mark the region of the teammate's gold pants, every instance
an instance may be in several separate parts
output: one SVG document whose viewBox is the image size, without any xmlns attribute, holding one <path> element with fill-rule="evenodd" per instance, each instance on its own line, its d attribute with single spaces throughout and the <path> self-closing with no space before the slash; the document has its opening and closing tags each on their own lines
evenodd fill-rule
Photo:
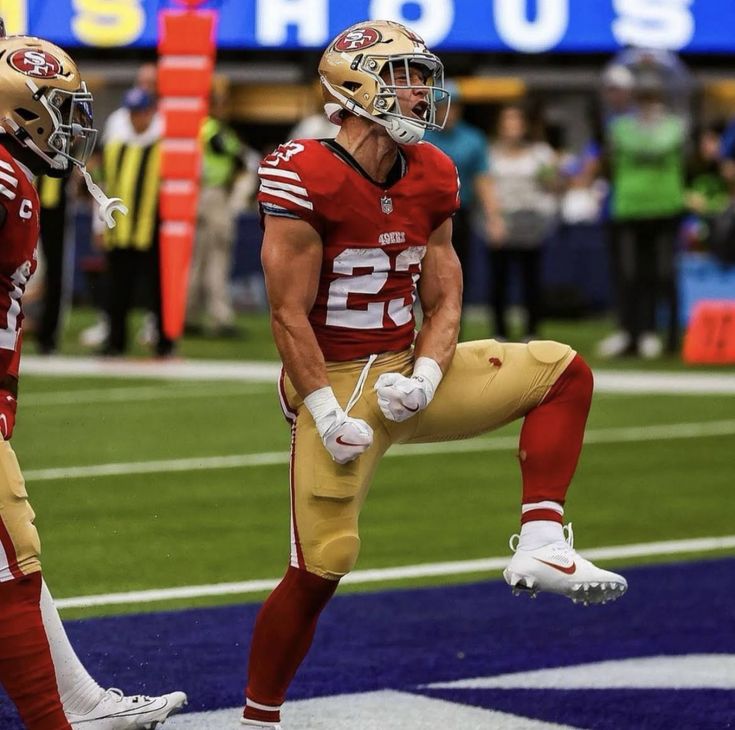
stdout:
<svg viewBox="0 0 735 730">
<path fill-rule="evenodd" d="M 40 540 L 34 524 L 35 515 L 29 503 L 24 480 L 15 454 L 9 442 L 5 441 L 0 436 L 0 580 L 8 580 L 32 573 L 40 570 Z"/>
</svg>

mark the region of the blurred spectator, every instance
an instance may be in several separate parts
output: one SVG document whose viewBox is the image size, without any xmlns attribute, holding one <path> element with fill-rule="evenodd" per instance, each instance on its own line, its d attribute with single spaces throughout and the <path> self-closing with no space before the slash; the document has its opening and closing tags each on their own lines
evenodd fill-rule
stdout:
<svg viewBox="0 0 735 730">
<path fill-rule="evenodd" d="M 627 66 L 617 63 L 612 63 L 605 70 L 602 77 L 602 102 L 605 128 L 620 115 L 629 113 L 633 107 L 633 91 L 636 78 Z"/>
<path fill-rule="evenodd" d="M 688 169 L 687 182 L 685 194 L 685 203 L 688 214 L 682 227 L 683 246 L 689 251 L 708 251 L 711 247 L 711 233 L 717 217 L 724 212 L 730 201 L 728 185 L 721 171 L 720 149 L 722 125 L 711 125 L 701 130 L 697 136 L 697 145 Z"/>
<path fill-rule="evenodd" d="M 131 110 L 123 103 L 120 107 L 111 113 L 105 123 L 98 145 L 104 145 L 110 140 L 121 140 L 135 137 L 140 144 L 149 144 L 161 139 L 163 132 L 163 123 L 161 115 L 156 111 L 152 120 L 146 131 L 141 135 L 136 133 L 131 120 Z M 87 347 L 100 347 L 109 338 L 109 324 L 106 312 L 101 312 L 95 324 L 88 327 L 80 333 L 80 343 Z M 143 89 L 154 100 L 157 95 L 157 63 L 145 63 L 140 66 L 136 75 L 136 82 L 133 88 Z M 147 318 L 138 339 L 147 344 L 156 339 L 154 318 Z M 96 152 L 87 168 L 95 175 L 101 163 L 100 154 Z"/>
<path fill-rule="evenodd" d="M 122 198 L 129 208 L 127 216 L 120 218 L 116 227 L 101 233 L 107 257 L 109 335 L 103 353 L 109 355 L 123 355 L 127 349 L 127 317 L 134 304 L 137 291 L 143 285 L 143 295 L 156 315 L 157 338 L 156 353 L 160 356 L 171 355 L 174 344 L 164 336 L 161 326 L 161 301 L 158 250 L 158 202 L 160 153 L 158 139 L 153 128 L 156 117 L 155 97 L 143 89 L 133 88 L 125 95 L 124 106 L 128 110 L 131 128 L 127 134 L 122 128 L 105 142 L 102 158 L 102 177 L 110 195 Z"/>
<path fill-rule="evenodd" d="M 452 159 L 458 170 L 461 192 L 460 198 L 461 206 L 453 217 L 453 243 L 466 279 L 470 258 L 470 247 L 472 238 L 473 216 L 477 211 L 481 214 L 486 238 L 501 240 L 505 234 L 505 228 L 489 167 L 487 141 L 484 132 L 463 120 L 464 108 L 458 86 L 448 81 L 446 86 L 451 95 L 451 102 L 443 131 L 428 131 L 423 138 L 440 148 Z"/>
<path fill-rule="evenodd" d="M 41 207 L 40 214 L 40 246 L 44 257 L 42 306 L 36 329 L 36 336 L 39 354 L 53 354 L 58 348 L 59 325 L 64 291 L 64 272 L 67 196 L 67 180 L 45 176 L 36 179 Z"/>
<path fill-rule="evenodd" d="M 636 79 L 634 112 L 614 118 L 609 127 L 609 138 L 612 181 L 611 215 L 617 230 L 614 254 L 617 259 L 615 269 L 620 275 L 619 320 L 621 329 L 599 344 L 598 351 L 601 356 L 615 356 L 636 352 L 644 358 L 656 358 L 662 353 L 662 342 L 656 331 L 656 309 L 661 296 L 668 305 L 670 321 L 668 347 L 673 351 L 677 341 L 676 282 L 674 272 L 676 235 L 684 203 L 684 159 L 685 125 L 681 117 L 670 112 L 664 101 L 662 80 L 654 70 L 645 70 Z"/>
<path fill-rule="evenodd" d="M 218 90 L 211 98 L 210 114 L 202 126 L 201 141 L 203 148 L 203 164 L 195 246 L 190 269 L 185 331 L 189 334 L 198 334 L 204 331 L 212 336 L 231 337 L 236 335 L 230 283 L 235 229 L 235 217 L 231 197 L 233 184 L 238 173 L 247 163 L 247 149 L 226 121 L 226 99 L 223 90 Z M 205 312 L 208 320 L 204 327 L 200 321 Z"/>
<path fill-rule="evenodd" d="M 106 122 L 102 134 L 102 143 L 105 144 L 109 138 L 117 139 L 126 138 L 133 133 L 130 111 L 123 103 L 121 107 L 111 113 Z M 141 65 L 137 73 L 134 88 L 142 89 L 154 99 L 157 97 L 157 66 L 154 62 Z M 149 127 L 148 133 L 152 139 L 159 139 L 162 135 L 162 119 L 157 112 Z"/>
<path fill-rule="evenodd" d="M 507 316 L 509 301 L 510 265 L 517 264 L 520 269 L 522 284 L 522 301 L 526 311 L 525 340 L 531 340 L 538 336 L 541 314 L 541 262 L 542 246 L 555 221 L 556 201 L 551 191 L 556 187 L 557 178 L 555 154 L 547 143 L 531 141 L 528 136 L 528 125 L 525 111 L 517 105 L 503 107 L 500 113 L 496 138 L 491 147 L 491 171 L 495 180 L 505 228 L 503 237 L 491 237 L 489 251 L 490 275 L 490 306 L 493 314 L 496 336 L 507 340 L 509 334 Z"/>
<path fill-rule="evenodd" d="M 560 217 L 562 222 L 570 225 L 590 223 L 597 223 L 601 218 L 603 205 L 609 186 L 601 177 L 601 147 L 596 141 L 590 141 L 579 153 L 563 152 L 559 157 L 559 171 L 564 189 L 560 206 Z"/>
</svg>

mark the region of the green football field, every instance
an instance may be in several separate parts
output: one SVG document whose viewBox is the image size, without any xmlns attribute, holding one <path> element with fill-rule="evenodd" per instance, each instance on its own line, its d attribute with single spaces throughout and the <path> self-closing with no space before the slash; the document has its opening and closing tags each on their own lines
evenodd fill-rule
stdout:
<svg viewBox="0 0 735 730">
<path fill-rule="evenodd" d="M 287 563 L 289 546 L 287 452 L 290 437 L 272 384 L 209 379 L 201 382 L 145 379 L 24 375 L 14 447 L 26 476 L 43 543 L 43 562 L 47 581 L 57 599 L 179 587 L 202 586 L 196 597 L 119 603 L 112 599 L 92 608 L 67 608 L 64 618 L 262 599 L 263 590 L 217 596 L 214 585 L 279 577 Z M 595 397 L 588 428 L 589 439 L 568 499 L 567 517 L 575 524 L 576 546 L 581 549 L 733 535 L 731 497 L 735 474 L 735 395 L 617 394 L 605 392 Z M 520 482 L 513 445 L 518 424 L 475 441 L 394 453 L 382 462 L 361 520 L 362 549 L 358 570 L 445 563 L 506 556 L 508 536 L 517 529 Z M 192 340 L 182 343 L 186 358 L 274 359 L 265 317 L 253 315 L 241 320 L 246 336 L 235 342 Z M 586 355 L 607 326 L 602 322 L 549 323 L 545 336 L 567 340 Z M 444 582 L 499 576 L 498 569 L 345 585 L 341 590 L 370 590 L 378 586 Z M 600 561 L 610 565 L 685 559 L 702 553 L 694 549 L 684 553 L 662 553 Z M 74 316 L 65 350 L 75 355 L 77 330 L 91 321 L 91 313 Z M 672 358 L 646 369 L 676 371 L 686 369 Z M 468 323 L 467 336 L 484 336 L 482 321 Z M 721 555 L 735 550 L 728 548 L 707 554 Z M 629 370 L 641 363 L 627 362 L 621 366 Z M 604 365 L 589 358 L 601 373 Z"/>
</svg>

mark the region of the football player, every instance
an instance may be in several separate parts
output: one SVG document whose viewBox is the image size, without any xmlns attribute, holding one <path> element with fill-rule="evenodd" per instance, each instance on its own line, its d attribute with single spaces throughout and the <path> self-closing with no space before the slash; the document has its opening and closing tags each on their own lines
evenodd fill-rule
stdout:
<svg viewBox="0 0 735 730">
<path fill-rule="evenodd" d="M 117 689 L 102 689 L 87 672 L 71 647 L 41 573 L 40 545 L 25 485 L 10 441 L 15 423 L 23 315 L 21 300 L 27 282 L 36 269 L 36 248 L 39 232 L 39 200 L 32 183 L 33 175 L 65 176 L 78 167 L 109 224 L 114 225 L 113 211 L 125 209 L 117 199 L 110 200 L 91 181 L 84 167 L 94 145 L 96 134 L 92 119 L 92 99 L 72 59 L 63 50 L 43 40 L 24 36 L 0 37 L 0 681 L 15 704 L 28 730 L 57 730 L 82 727 L 89 730 L 111 730 L 153 727 L 185 704 L 187 696 L 179 691 L 158 697 L 126 696 Z"/>
<path fill-rule="evenodd" d="M 421 139 L 426 129 L 442 127 L 436 109 L 445 96 L 442 63 L 413 31 L 395 22 L 373 21 L 348 28 L 327 47 L 319 66 L 327 116 L 341 128 L 335 140 L 295 140 L 281 146 L 261 163 L 259 201 L 264 224 L 262 256 L 270 304 L 274 338 L 283 361 L 280 395 L 284 414 L 291 424 L 291 560 L 285 576 L 260 610 L 252 638 L 243 725 L 280 728 L 280 707 L 293 677 L 310 646 L 320 612 L 356 562 L 360 547 L 358 518 L 378 462 L 391 444 L 441 441 L 475 436 L 523 418 L 519 455 L 523 489 L 520 534 L 512 538 L 513 555 L 503 575 L 515 592 L 553 591 L 582 603 L 600 603 L 620 597 L 627 588 L 625 578 L 592 565 L 573 549 L 571 526 L 562 526 L 566 493 L 578 461 L 593 388 L 592 373 L 582 358 L 567 345 L 545 340 L 516 345 L 489 340 L 457 344 L 462 294 L 461 270 L 450 240 L 459 194 L 456 169 L 447 156 Z M 420 299 L 424 322 L 415 334 L 414 301 Z"/>
</svg>

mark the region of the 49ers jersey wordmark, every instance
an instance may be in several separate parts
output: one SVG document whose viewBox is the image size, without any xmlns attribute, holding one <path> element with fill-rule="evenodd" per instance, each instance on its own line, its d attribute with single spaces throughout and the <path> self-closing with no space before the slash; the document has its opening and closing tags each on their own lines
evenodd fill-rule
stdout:
<svg viewBox="0 0 735 730">
<path fill-rule="evenodd" d="M 24 169 L 4 147 L 0 146 L 0 205 L 3 209 L 0 213 L 0 299 L 0 378 L 8 375 L 17 376 L 20 346 L 19 337 L 23 317 L 21 299 L 27 283 L 37 266 L 36 249 L 39 233 L 39 205 L 37 193 Z"/>
<path fill-rule="evenodd" d="M 331 140 L 295 140 L 282 145 L 263 161 L 259 169 L 261 183 L 258 196 L 261 214 L 299 218 L 310 224 L 320 235 L 323 243 L 323 259 L 318 292 L 309 319 L 327 361 L 355 360 L 375 353 L 403 351 L 413 343 L 415 322 L 413 308 L 423 257 L 430 234 L 456 211 L 458 204 L 458 185 L 456 167 L 444 153 L 428 143 L 400 147 L 396 178 L 381 185 L 369 178 L 345 150 Z"/>
</svg>

